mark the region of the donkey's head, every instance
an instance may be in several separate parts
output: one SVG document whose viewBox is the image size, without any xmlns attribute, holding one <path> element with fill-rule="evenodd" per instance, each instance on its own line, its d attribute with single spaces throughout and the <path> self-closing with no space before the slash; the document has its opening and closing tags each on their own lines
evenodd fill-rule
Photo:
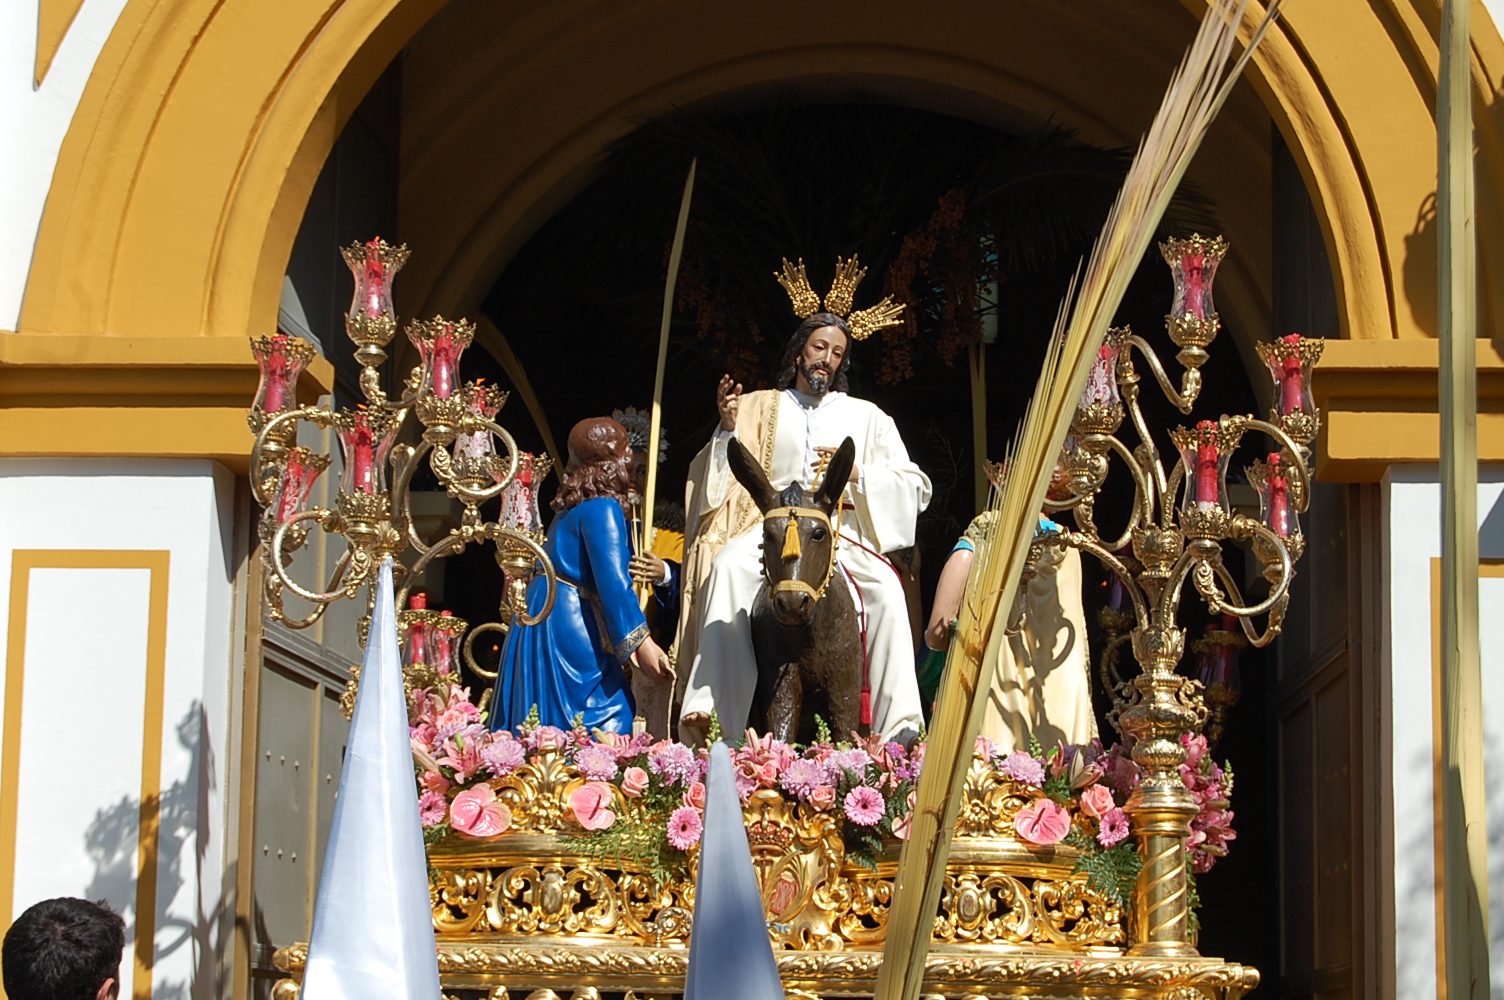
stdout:
<svg viewBox="0 0 1504 1000">
<path fill-rule="evenodd" d="M 848 436 L 830 461 L 823 479 L 814 491 L 806 491 L 796 483 L 779 493 L 774 491 L 761 467 L 737 439 L 729 441 L 728 460 L 733 474 L 754 500 L 763 515 L 762 563 L 775 617 L 785 627 L 807 626 L 835 571 L 836 543 L 835 515 L 854 463 L 855 443 Z"/>
</svg>

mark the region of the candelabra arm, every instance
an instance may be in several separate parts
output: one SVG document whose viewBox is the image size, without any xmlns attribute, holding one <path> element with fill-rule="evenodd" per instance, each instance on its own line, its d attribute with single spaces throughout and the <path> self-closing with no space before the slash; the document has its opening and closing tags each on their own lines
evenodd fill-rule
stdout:
<svg viewBox="0 0 1504 1000">
<path fill-rule="evenodd" d="M 284 615 L 280 600 L 277 600 L 274 606 L 276 619 L 282 622 L 285 627 L 295 630 L 300 630 L 311 626 L 321 619 L 325 611 L 332 602 L 317 603 L 311 613 L 302 619 L 289 619 Z M 331 574 L 328 586 L 334 589 L 350 560 L 350 553 L 348 548 L 341 556 Z"/>
<path fill-rule="evenodd" d="M 1156 485 L 1135 454 L 1115 435 L 1087 435 L 1082 441 L 1094 443 L 1103 441 L 1122 458 L 1135 484 L 1135 502 L 1132 506 L 1128 522 L 1120 536 L 1109 545 L 1103 547 L 1109 551 L 1116 551 L 1130 542 L 1134 531 L 1140 524 L 1151 523 Z"/>
<path fill-rule="evenodd" d="M 493 523 L 487 526 L 489 537 L 499 545 L 504 537 L 510 543 L 514 543 L 524 546 L 541 565 L 547 584 L 546 596 L 543 606 L 537 615 L 529 615 L 524 612 L 517 615 L 516 622 L 526 626 L 535 625 L 547 617 L 552 610 L 556 600 L 558 585 L 558 578 L 554 565 L 542 547 L 536 542 L 523 533 Z"/>
<path fill-rule="evenodd" d="M 1162 499 L 1162 507 L 1165 512 L 1166 522 L 1163 526 L 1170 527 L 1167 514 L 1170 504 L 1169 486 L 1160 456 L 1139 406 L 1137 384 L 1129 384 L 1122 387 L 1125 407 L 1140 441 L 1140 446 L 1146 454 L 1141 464 L 1138 455 L 1134 455 L 1134 463 L 1145 469 L 1157 491 L 1157 495 Z M 1153 493 L 1145 498 L 1152 516 Z"/>
<path fill-rule="evenodd" d="M 427 566 L 435 559 L 457 554 L 463 551 L 471 541 L 469 528 L 451 530 L 450 534 L 440 539 L 425 550 L 408 570 L 406 580 L 399 590 L 395 603 L 398 608 L 405 608 L 410 590 L 421 577 Z"/>
<path fill-rule="evenodd" d="M 453 480 L 448 454 L 440 449 L 435 450 L 432 459 L 436 473 L 451 493 L 472 506 L 476 506 L 499 495 L 513 481 L 520 467 L 520 454 L 511 435 L 494 421 L 473 414 L 460 423 L 461 433 L 473 433 L 479 430 L 489 431 L 499 437 L 507 449 L 508 461 L 506 473 L 498 478 L 495 484 L 482 490 L 471 489 Z"/>
<path fill-rule="evenodd" d="M 1230 605 L 1224 601 L 1219 602 L 1218 613 L 1225 612 L 1238 618 L 1249 644 L 1256 648 L 1264 648 L 1281 633 L 1284 610 L 1288 603 L 1288 592 L 1272 593 L 1269 599 L 1254 608 L 1243 608 Z M 1241 603 L 1243 599 L 1235 583 L 1225 568 L 1219 564 L 1216 568 L 1217 575 L 1228 589 L 1230 599 Z M 1252 623 L 1253 616 L 1267 612 L 1269 616 L 1268 626 L 1261 634 Z"/>
<path fill-rule="evenodd" d="M 1120 692 L 1125 682 L 1118 672 L 1116 666 L 1119 659 L 1119 651 L 1123 644 L 1130 641 L 1132 633 L 1125 633 L 1112 639 L 1103 649 L 1098 666 L 1099 677 L 1106 692 L 1113 698 L 1115 703 L 1120 699 Z"/>
<path fill-rule="evenodd" d="M 1139 627 L 1147 627 L 1150 623 L 1150 614 L 1148 605 L 1133 575 L 1111 550 L 1085 535 L 1078 532 L 1062 532 L 1062 541 L 1065 545 L 1074 547 L 1095 557 L 1121 580 L 1126 591 L 1133 603 L 1135 619 Z M 1120 545 L 1113 545 L 1112 549 L 1120 548 Z"/>
<path fill-rule="evenodd" d="M 1200 374 L 1196 369 L 1187 369 L 1183 374 L 1182 389 L 1177 392 L 1152 347 L 1139 335 L 1129 335 L 1124 342 L 1137 347 L 1150 369 L 1168 401 L 1184 414 L 1189 414 L 1199 394 L 1200 386 Z"/>
<path fill-rule="evenodd" d="M 482 678 L 489 681 L 495 681 L 500 673 L 499 666 L 497 671 L 489 671 L 479 666 L 473 655 L 473 643 L 477 635 L 490 631 L 499 631 L 504 634 L 509 631 L 509 627 L 501 622 L 489 622 L 478 626 L 470 631 L 462 645 L 462 652 L 463 660 L 470 670 Z"/>
<path fill-rule="evenodd" d="M 1302 447 L 1295 442 L 1284 429 L 1273 423 L 1250 417 L 1243 417 L 1247 428 L 1260 430 L 1279 441 L 1282 449 L 1295 460 L 1287 464 L 1298 481 L 1298 486 L 1292 492 L 1292 499 L 1296 513 L 1307 512 L 1311 496 L 1309 473 L 1305 461 Z"/>
<path fill-rule="evenodd" d="M 1225 606 L 1222 610 L 1239 617 L 1246 618 L 1263 614 L 1274 608 L 1287 594 L 1290 582 L 1293 576 L 1293 561 L 1284 540 L 1259 521 L 1239 514 L 1233 520 L 1231 535 L 1236 538 L 1260 535 L 1279 556 L 1280 564 L 1280 574 L 1268 597 L 1253 607 Z M 1234 600 L 1241 603 L 1242 597 L 1235 583 L 1220 562 L 1217 566 L 1218 575 L 1229 589 L 1229 595 Z"/>
<path fill-rule="evenodd" d="M 392 492 L 394 509 L 401 512 L 408 544 L 422 556 L 427 554 L 432 546 L 424 542 L 417 533 L 411 513 L 410 484 L 422 457 L 434 445 L 425 439 L 421 441 L 417 447 L 407 446 L 407 458 L 394 477 Z"/>
<path fill-rule="evenodd" d="M 262 478 L 262 455 L 265 444 L 275 430 L 290 422 L 300 419 L 307 419 L 321 427 L 328 426 L 327 411 L 311 406 L 304 406 L 280 414 L 272 418 L 257 434 L 251 451 L 250 484 L 254 498 L 264 507 L 271 506 L 275 499 L 274 492 L 277 486 L 276 479 L 266 483 Z"/>
<path fill-rule="evenodd" d="M 1174 624 L 1177 619 L 1176 612 L 1181 600 L 1181 592 L 1186 580 L 1200 560 L 1195 549 L 1187 547 L 1181 554 L 1172 568 L 1165 581 L 1158 599 L 1158 624 Z"/>
<path fill-rule="evenodd" d="M 371 560 L 359 560 L 354 572 L 354 579 L 342 580 L 347 568 L 352 560 L 352 551 L 349 547 L 337 563 L 326 592 L 316 593 L 303 588 L 287 575 L 283 557 L 283 545 L 286 534 L 296 524 L 305 520 L 317 520 L 324 529 L 329 530 L 329 521 L 336 516 L 334 512 L 323 508 L 314 508 L 297 513 L 281 524 L 274 535 L 272 543 L 272 568 L 279 580 L 298 597 L 315 604 L 327 604 L 352 591 L 364 578 Z"/>
<path fill-rule="evenodd" d="M 380 386 L 380 375 L 376 368 L 368 365 L 364 367 L 359 378 L 359 384 L 369 403 L 390 412 L 409 409 L 428 391 L 429 362 L 425 359 L 421 364 L 413 369 L 406 384 L 413 387 L 406 396 L 395 402 L 389 401 Z"/>
</svg>

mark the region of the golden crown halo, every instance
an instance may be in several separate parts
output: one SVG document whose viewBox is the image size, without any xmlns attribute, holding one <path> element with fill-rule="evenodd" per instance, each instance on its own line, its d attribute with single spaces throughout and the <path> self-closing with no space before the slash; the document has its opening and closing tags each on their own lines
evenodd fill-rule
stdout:
<svg viewBox="0 0 1504 1000">
<path fill-rule="evenodd" d="M 860 266 L 854 254 L 850 259 L 837 258 L 836 277 L 823 301 L 825 310 L 844 318 L 855 340 L 862 340 L 882 328 L 899 325 L 905 306 L 886 295 L 877 305 L 861 310 L 851 311 L 855 289 L 866 275 L 867 269 Z M 821 299 L 809 283 L 804 260 L 792 265 L 785 257 L 781 272 L 775 272 L 775 277 L 788 293 L 796 316 L 805 319 L 821 309 Z"/>
</svg>

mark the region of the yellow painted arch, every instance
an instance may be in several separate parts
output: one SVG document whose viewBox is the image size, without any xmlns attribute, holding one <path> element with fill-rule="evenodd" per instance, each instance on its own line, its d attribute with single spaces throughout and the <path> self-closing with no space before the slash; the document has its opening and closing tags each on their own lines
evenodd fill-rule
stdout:
<svg viewBox="0 0 1504 1000">
<path fill-rule="evenodd" d="M 675 106 L 742 100 L 793 81 L 816 91 L 872 90 L 902 102 L 981 119 L 1060 117 L 1094 141 L 1132 141 L 1147 121 L 1169 68 L 1189 38 L 1201 0 L 1105 0 L 1088 8 L 1045 0 L 962 0 L 918 6 L 900 1 L 723 5 L 681 0 L 566 0 L 538 5 L 410 0 L 129 0 L 96 65 L 61 150 L 26 289 L 19 333 L 103 337 L 240 338 L 274 324 L 282 275 L 312 185 L 341 128 L 380 71 L 406 46 L 401 234 L 416 250 L 399 289 L 405 312 L 471 312 L 516 248 L 585 183 L 602 148 L 644 116 Z M 1293 0 L 1249 76 L 1258 100 L 1242 94 L 1233 101 L 1191 176 L 1216 199 L 1229 232 L 1265 232 L 1229 261 L 1226 303 L 1255 336 L 1267 325 L 1272 300 L 1267 233 L 1267 114 L 1280 128 L 1308 183 L 1332 260 L 1344 337 L 1364 339 L 1421 338 L 1435 285 L 1423 208 L 1434 183 L 1435 0 Z M 1481 4 L 1474 23 L 1481 177 L 1504 176 L 1504 121 L 1490 81 L 1504 76 L 1504 46 Z M 1479 192 L 1482 289 L 1499 285 L 1504 211 L 1492 190 Z M 1491 334 L 1497 313 L 1487 301 L 1480 312 Z"/>
</svg>

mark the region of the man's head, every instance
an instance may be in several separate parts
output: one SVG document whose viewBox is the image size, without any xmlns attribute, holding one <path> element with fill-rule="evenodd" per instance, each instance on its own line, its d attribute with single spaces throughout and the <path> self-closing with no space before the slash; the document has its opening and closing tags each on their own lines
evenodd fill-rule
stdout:
<svg viewBox="0 0 1504 1000">
<path fill-rule="evenodd" d="M 575 425 L 568 438 L 568 462 L 560 478 L 559 490 L 551 503 L 556 511 L 566 511 L 587 500 L 599 497 L 610 497 L 624 503 L 631 486 L 632 451 L 626 429 L 614 419 L 602 417 L 583 420 Z"/>
<path fill-rule="evenodd" d="M 780 367 L 778 388 L 793 388 L 818 395 L 831 391 L 847 392 L 850 361 L 849 348 L 852 340 L 850 327 L 844 319 L 830 312 L 817 312 L 805 319 L 795 331 L 786 348 Z"/>
<path fill-rule="evenodd" d="M 9 1000 L 114 1000 L 119 994 L 119 973 L 124 944 L 124 921 L 105 904 L 65 897 L 47 900 L 31 906 L 11 925 L 0 948 L 4 987 Z"/>
</svg>

